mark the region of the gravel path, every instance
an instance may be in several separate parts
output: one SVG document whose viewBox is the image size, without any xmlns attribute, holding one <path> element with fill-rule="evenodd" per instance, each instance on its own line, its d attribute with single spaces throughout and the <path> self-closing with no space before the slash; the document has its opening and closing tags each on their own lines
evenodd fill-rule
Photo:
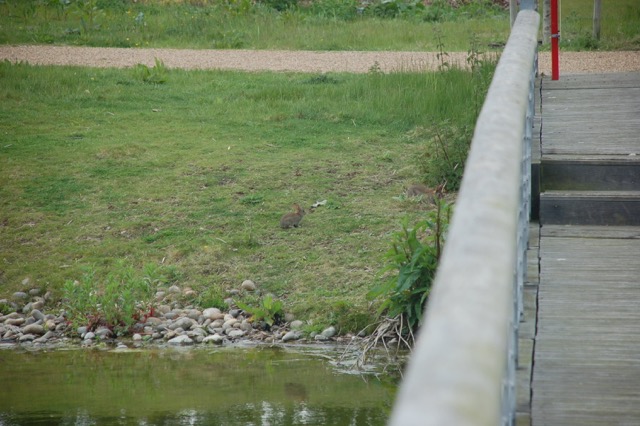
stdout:
<svg viewBox="0 0 640 426">
<path fill-rule="evenodd" d="M 165 49 L 103 48 L 38 45 L 20 46 L 5 46 L 0 46 L 0 60 L 21 61 L 41 65 L 68 65 L 106 67 L 130 67 L 137 64 L 154 65 L 155 58 L 160 59 L 168 68 L 203 69 L 219 69 L 257 71 L 269 70 L 276 71 L 290 71 L 320 73 L 325 72 L 346 72 L 365 73 L 375 66 L 384 71 L 437 69 L 439 62 L 435 52 L 378 52 L 344 51 L 319 52 L 303 51 L 279 51 Z M 619 51 L 615 52 L 561 52 L 560 63 L 560 74 L 573 74 L 619 72 L 640 72 L 640 51 Z M 541 73 L 551 74 L 550 52 L 540 52 L 539 57 L 539 69 Z M 451 52 L 447 58 L 448 63 L 465 66 L 466 52 Z"/>
</svg>

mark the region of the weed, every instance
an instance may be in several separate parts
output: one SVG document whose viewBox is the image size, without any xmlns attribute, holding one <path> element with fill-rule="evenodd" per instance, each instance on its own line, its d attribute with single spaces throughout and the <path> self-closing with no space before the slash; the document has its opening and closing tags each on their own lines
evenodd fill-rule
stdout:
<svg viewBox="0 0 640 426">
<path fill-rule="evenodd" d="M 443 247 L 450 216 L 450 206 L 446 201 L 436 198 L 436 204 L 437 208 L 427 214 L 427 218 L 411 228 L 406 219 L 401 223 L 402 229 L 392 235 L 391 248 L 385 256 L 388 265 L 381 270 L 381 274 L 393 273 L 390 278 L 374 287 L 368 294 L 370 299 L 382 298 L 382 303 L 378 312 L 392 318 L 402 316 L 407 327 L 407 332 L 415 332 L 422 322 L 424 306 L 429 294 Z"/>
<path fill-rule="evenodd" d="M 447 191 L 457 191 L 460 185 L 468 152 L 472 137 L 473 129 L 469 126 L 457 126 L 447 119 L 430 128 L 430 137 L 424 145 L 423 152 L 419 157 L 419 164 L 426 183 L 434 187 L 445 182 Z"/>
<path fill-rule="evenodd" d="M 154 67 L 149 67 L 143 64 L 137 64 L 133 69 L 135 74 L 137 78 L 141 80 L 145 83 L 154 84 L 154 85 L 163 84 L 167 81 L 167 70 L 163 62 L 157 58 L 154 59 L 155 65 Z"/>
<path fill-rule="evenodd" d="M 84 34 L 88 34 L 98 29 L 99 29 L 99 21 L 105 14 L 104 10 L 99 7 L 97 0 L 75 0 L 72 4 L 74 8 L 74 12 L 79 18 Z"/>
<path fill-rule="evenodd" d="M 268 294 L 259 301 L 258 306 L 251 306 L 238 300 L 234 300 L 238 307 L 239 307 L 249 314 L 250 314 L 254 322 L 263 322 L 266 324 L 266 328 L 269 329 L 274 325 L 280 324 L 284 319 L 283 303 L 279 300 L 275 299 L 272 295 Z"/>
<path fill-rule="evenodd" d="M 9 303 L 4 300 L 0 301 L 0 315 L 6 315 L 12 312 L 15 312 L 15 310 L 13 306 Z"/>
<path fill-rule="evenodd" d="M 197 305 L 206 308 L 211 308 L 209 307 L 217 308 L 223 311 L 227 310 L 228 306 L 225 300 L 225 296 L 223 292 L 220 288 L 216 287 L 210 287 L 200 293 L 196 301 Z"/>
<path fill-rule="evenodd" d="M 127 333 L 132 325 L 142 316 L 153 311 L 153 292 L 158 284 L 162 283 L 157 268 L 146 266 L 144 277 L 139 277 L 131 267 L 125 266 L 124 262 L 119 262 L 111 273 L 102 280 L 98 279 L 94 268 L 87 268 L 79 281 L 66 280 L 63 289 L 63 304 L 68 319 L 75 326 L 85 325 L 90 329 L 103 325 L 112 328 L 118 334 Z"/>
<path fill-rule="evenodd" d="M 445 47 L 443 39 L 443 35 L 442 31 L 440 27 L 435 27 L 434 30 L 435 39 L 437 40 L 436 44 L 437 50 L 436 56 L 439 63 L 438 69 L 441 71 L 445 71 L 451 68 L 451 67 L 447 59 L 449 55 L 445 50 Z"/>
</svg>

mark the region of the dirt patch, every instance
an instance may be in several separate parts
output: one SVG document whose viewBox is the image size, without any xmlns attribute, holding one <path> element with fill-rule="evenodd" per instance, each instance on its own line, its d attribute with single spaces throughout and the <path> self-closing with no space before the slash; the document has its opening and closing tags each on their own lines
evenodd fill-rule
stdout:
<svg viewBox="0 0 640 426">
<path fill-rule="evenodd" d="M 153 66 L 158 58 L 169 68 L 243 70 L 248 71 L 288 71 L 318 73 L 333 72 L 343 72 L 364 73 L 372 69 L 378 69 L 385 72 L 408 70 L 436 70 L 440 63 L 435 52 L 378 52 L 344 51 L 319 52 L 313 51 L 281 51 L 165 49 L 106 48 L 36 45 L 22 46 L 0 46 L 0 60 L 21 61 L 36 65 L 60 65 L 106 67 L 132 67 L 138 64 Z M 561 52 L 560 69 L 561 74 L 605 73 L 610 72 L 640 72 L 640 51 L 621 51 L 617 52 Z M 540 52 L 539 57 L 539 68 L 541 73 L 550 74 L 551 68 L 550 52 Z M 466 52 L 450 52 L 447 62 L 463 67 L 466 66 Z"/>
</svg>

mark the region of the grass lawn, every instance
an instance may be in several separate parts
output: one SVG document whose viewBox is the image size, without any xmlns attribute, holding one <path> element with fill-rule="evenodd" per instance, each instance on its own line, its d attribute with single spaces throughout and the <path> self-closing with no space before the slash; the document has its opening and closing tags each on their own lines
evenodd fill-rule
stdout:
<svg viewBox="0 0 640 426">
<path fill-rule="evenodd" d="M 123 47 L 156 47 L 234 49 L 341 50 L 437 51 L 443 46 L 446 51 L 467 51 L 473 38 L 483 50 L 499 50 L 509 36 L 509 12 L 486 1 L 474 0 L 455 9 L 442 1 L 435 1 L 426 6 L 419 2 L 404 0 L 374 0 L 365 8 L 357 0 L 316 0 L 312 2 L 292 0 L 265 0 L 258 2 L 243 0 L 218 1 L 214 0 L 150 0 L 133 2 L 129 0 L 5 0 L 0 3 L 0 44 L 60 44 Z M 635 0 L 618 0 L 604 3 L 602 7 L 602 38 L 598 41 L 591 38 L 593 1 L 589 0 L 562 0 L 561 5 L 561 48 L 565 50 L 640 50 L 640 8 Z M 298 3 L 297 7 L 279 11 L 275 9 L 286 3 Z"/>
<path fill-rule="evenodd" d="M 48 67 L 1 63 L 0 76 L 0 296 L 23 289 L 22 280 L 29 277 L 30 285 L 59 291 L 66 280 L 80 279 L 84 267 L 92 267 L 100 277 L 125 264 L 139 270 L 149 264 L 160 265 L 173 283 L 195 289 L 200 296 L 193 302 L 206 306 L 217 303 L 246 278 L 285 301 L 286 309 L 306 318 L 322 318 L 327 324 L 348 306 L 361 313 L 370 311 L 365 297 L 383 264 L 383 254 L 390 248 L 390 233 L 399 229 L 401 218 L 423 216 L 425 205 L 397 198 L 408 184 L 423 180 L 419 159 L 432 126 L 445 122 L 447 126 L 472 125 L 476 112 L 471 100 L 475 82 L 468 72 L 454 70 L 443 73 L 328 75 L 161 70 L 165 84 L 144 83 L 139 69 L 128 70 Z M 300 228 L 283 230 L 278 226 L 281 215 L 291 210 L 292 203 L 300 203 L 307 211 Z M 314 211 L 309 206 L 324 199 L 328 202 Z"/>
</svg>

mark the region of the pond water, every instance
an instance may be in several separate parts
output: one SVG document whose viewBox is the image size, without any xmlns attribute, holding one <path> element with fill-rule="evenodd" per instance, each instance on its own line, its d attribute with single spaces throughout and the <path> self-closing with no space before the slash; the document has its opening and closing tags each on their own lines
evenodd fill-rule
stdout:
<svg viewBox="0 0 640 426">
<path fill-rule="evenodd" d="M 389 415 L 399 380 L 386 374 L 377 374 L 375 365 L 366 375 L 336 361 L 345 350 L 337 347 L 261 347 L 195 348 L 191 347 L 132 350 L 78 349 L 60 350 L 0 350 L 0 426 L 27 425 L 257 425 L 384 425 Z"/>
</svg>

